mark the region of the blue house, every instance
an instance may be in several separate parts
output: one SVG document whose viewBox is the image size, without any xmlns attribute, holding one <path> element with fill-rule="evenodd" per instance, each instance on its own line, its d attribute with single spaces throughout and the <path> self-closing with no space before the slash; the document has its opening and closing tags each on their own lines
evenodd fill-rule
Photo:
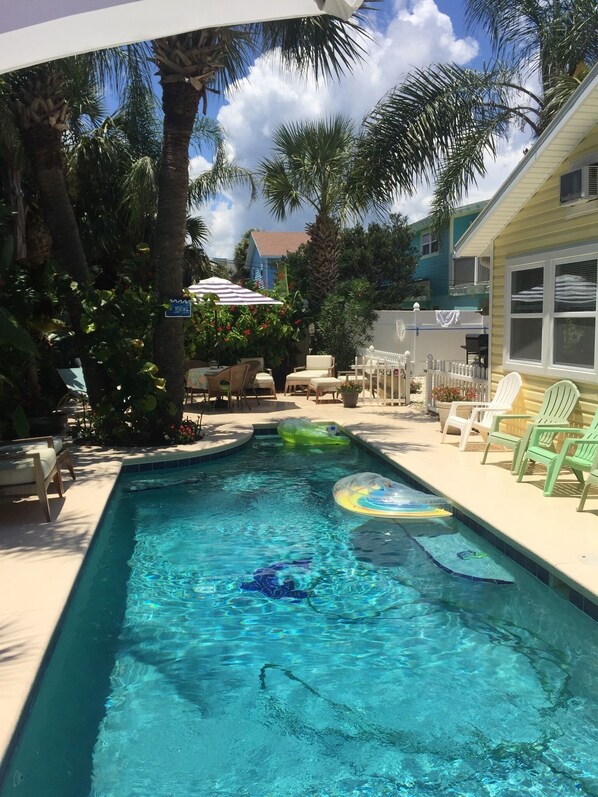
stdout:
<svg viewBox="0 0 598 797">
<path fill-rule="evenodd" d="M 280 261 L 287 254 L 296 251 L 300 245 L 309 242 L 309 235 L 304 232 L 271 232 L 255 230 L 251 232 L 245 262 L 248 269 L 250 278 L 263 288 L 272 289 L 278 280 L 286 284 L 286 270 L 281 270 Z"/>
<path fill-rule="evenodd" d="M 477 311 L 487 307 L 489 298 L 490 260 L 484 257 L 454 257 L 454 249 L 456 244 L 488 202 L 484 201 L 457 208 L 451 218 L 449 224 L 438 236 L 432 231 L 429 216 L 410 225 L 413 234 L 412 245 L 419 254 L 419 260 L 413 277 L 421 289 L 402 305 L 410 310 L 414 301 L 418 301 L 422 309 L 459 309 Z"/>
</svg>

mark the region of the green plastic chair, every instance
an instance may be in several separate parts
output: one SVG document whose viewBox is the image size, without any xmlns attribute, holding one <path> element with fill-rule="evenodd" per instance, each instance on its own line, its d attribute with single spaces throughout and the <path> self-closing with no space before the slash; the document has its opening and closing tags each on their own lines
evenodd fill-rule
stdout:
<svg viewBox="0 0 598 797">
<path fill-rule="evenodd" d="M 527 449 L 522 458 L 518 476 L 518 483 L 523 479 L 529 461 L 538 462 L 546 466 L 547 474 L 543 492 L 545 496 L 551 496 L 560 472 L 564 467 L 571 468 L 580 483 L 584 483 L 584 473 L 590 472 L 598 449 L 598 410 L 590 425 L 587 429 L 576 429 L 568 427 L 552 427 L 536 426 L 532 431 Z M 558 434 L 567 434 L 558 453 L 554 448 L 554 440 Z"/>
<path fill-rule="evenodd" d="M 579 513 L 583 510 L 590 488 L 594 486 L 598 486 L 598 449 L 597 451 L 585 483 L 577 510 Z"/>
<path fill-rule="evenodd" d="M 554 427 L 568 426 L 568 420 L 579 398 L 579 391 L 574 383 L 568 380 L 562 380 L 550 386 L 545 392 L 541 407 L 536 415 L 518 414 L 497 415 L 493 419 L 491 429 L 488 435 L 482 461 L 484 465 L 491 445 L 496 445 L 513 449 L 513 457 L 511 469 L 512 474 L 518 473 L 521 466 L 522 459 L 528 447 L 532 432 L 538 425 Z M 529 420 L 526 429 L 522 435 L 509 433 L 500 429 L 500 425 L 510 420 Z M 549 430 L 544 429 L 539 439 L 541 446 L 550 447 L 552 440 Z"/>
</svg>

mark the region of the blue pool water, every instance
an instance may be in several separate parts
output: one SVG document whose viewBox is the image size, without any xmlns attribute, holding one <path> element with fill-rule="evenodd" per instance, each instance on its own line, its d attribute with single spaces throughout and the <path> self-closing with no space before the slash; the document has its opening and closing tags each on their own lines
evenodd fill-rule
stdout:
<svg viewBox="0 0 598 797">
<path fill-rule="evenodd" d="M 148 476 L 130 475 L 122 479 L 40 688 L 28 722 L 0 790 L 1 797 L 339 797 L 557 797 L 598 794 L 598 655 L 595 623 L 454 519 L 398 525 L 345 513 L 334 504 L 330 489 L 339 478 L 356 471 L 377 471 L 397 479 L 390 467 L 357 448 L 327 450 L 287 449 L 276 439 L 260 438 L 237 454 L 200 467 Z M 515 576 L 514 586 L 459 579 L 436 566 L 409 535 L 459 531 Z M 294 592 L 287 597 L 240 586 L 255 583 Z"/>
</svg>

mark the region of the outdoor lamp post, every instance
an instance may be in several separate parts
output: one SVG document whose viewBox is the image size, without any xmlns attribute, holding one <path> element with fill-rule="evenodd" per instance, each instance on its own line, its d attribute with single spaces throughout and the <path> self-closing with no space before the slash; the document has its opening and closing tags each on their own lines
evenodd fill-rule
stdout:
<svg viewBox="0 0 598 797">
<path fill-rule="evenodd" d="M 415 377 L 417 374 L 416 345 L 416 341 L 418 334 L 418 319 L 417 314 L 420 309 L 420 305 L 417 301 L 413 304 L 414 322 L 414 330 L 413 353 L 413 372 Z"/>
</svg>

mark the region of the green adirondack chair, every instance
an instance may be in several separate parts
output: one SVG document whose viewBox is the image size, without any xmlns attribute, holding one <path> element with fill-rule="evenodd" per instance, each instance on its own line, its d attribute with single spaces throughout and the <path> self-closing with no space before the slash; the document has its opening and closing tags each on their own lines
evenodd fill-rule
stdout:
<svg viewBox="0 0 598 797">
<path fill-rule="evenodd" d="M 552 427 L 536 426 L 532 431 L 527 449 L 523 455 L 517 481 L 522 481 L 529 461 L 538 462 L 546 466 L 547 474 L 543 492 L 545 496 L 551 496 L 562 468 L 566 467 L 572 470 L 580 483 L 584 483 L 584 473 L 590 473 L 598 448 L 598 410 L 590 425 L 587 429 L 577 429 L 569 427 Z M 555 437 L 559 434 L 567 435 L 563 442 L 561 449 L 557 453 L 553 446 Z"/>
<path fill-rule="evenodd" d="M 495 416 L 487 438 L 482 463 L 485 463 L 491 444 L 513 449 L 513 457 L 511 469 L 511 473 L 515 474 L 519 472 L 523 456 L 527 449 L 531 435 L 535 427 L 540 426 L 563 427 L 568 425 L 568 420 L 579 398 L 579 391 L 573 382 L 567 380 L 562 380 L 550 386 L 545 392 L 542 404 L 538 413 L 534 415 L 520 414 L 508 414 Z M 503 423 L 519 419 L 528 421 L 527 427 L 522 435 L 501 431 L 500 427 Z M 549 431 L 545 430 L 540 437 L 540 445 L 549 447 L 553 441 Z"/>
<path fill-rule="evenodd" d="M 592 464 L 587 478 L 585 483 L 577 510 L 579 513 L 583 510 L 589 491 L 593 487 L 598 487 L 598 449 L 597 449 L 595 458 Z"/>
</svg>

